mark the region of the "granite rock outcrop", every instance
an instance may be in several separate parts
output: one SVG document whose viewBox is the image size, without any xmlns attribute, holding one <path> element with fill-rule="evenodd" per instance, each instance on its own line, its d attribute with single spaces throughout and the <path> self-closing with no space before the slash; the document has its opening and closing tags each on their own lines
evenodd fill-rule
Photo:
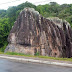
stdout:
<svg viewBox="0 0 72 72">
<path fill-rule="evenodd" d="M 8 41 L 9 43 L 6 49 L 5 48 L 5 52 L 9 51 L 11 52 L 15 52 L 34 55 L 37 53 L 40 53 L 38 54 L 45 56 L 60 57 L 72 57 L 72 30 L 69 23 L 67 21 L 57 18 L 45 18 L 40 15 L 39 12 L 36 11 L 32 8 L 24 8 L 24 10 L 20 12 L 20 13 L 12 28 L 8 37 Z"/>
</svg>

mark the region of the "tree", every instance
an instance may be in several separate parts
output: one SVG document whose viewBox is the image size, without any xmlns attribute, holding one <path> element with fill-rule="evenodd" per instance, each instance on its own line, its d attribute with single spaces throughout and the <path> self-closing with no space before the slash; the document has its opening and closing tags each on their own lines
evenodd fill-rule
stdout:
<svg viewBox="0 0 72 72">
<path fill-rule="evenodd" d="M 0 48 L 6 45 L 7 43 L 7 38 L 9 34 L 10 28 L 9 30 L 10 27 L 8 23 L 9 18 L 8 20 L 8 18 L 5 18 L 1 19 L 0 17 Z"/>
</svg>

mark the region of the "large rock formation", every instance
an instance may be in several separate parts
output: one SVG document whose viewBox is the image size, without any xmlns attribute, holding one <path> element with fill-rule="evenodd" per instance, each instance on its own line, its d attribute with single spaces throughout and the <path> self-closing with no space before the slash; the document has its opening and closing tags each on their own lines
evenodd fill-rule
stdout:
<svg viewBox="0 0 72 72">
<path fill-rule="evenodd" d="M 72 31 L 69 23 L 58 18 L 49 18 L 47 19 L 43 17 L 39 14 L 40 13 L 36 11 L 32 8 L 26 8 L 22 11 L 21 11 L 17 19 L 14 24 L 13 28 L 12 28 L 8 37 L 8 41 L 9 43 L 6 49 L 5 48 L 5 53 L 6 51 L 15 52 L 27 54 L 31 54 L 33 55 L 37 53 L 40 53 L 40 55 L 48 56 L 59 57 L 72 57 Z"/>
</svg>

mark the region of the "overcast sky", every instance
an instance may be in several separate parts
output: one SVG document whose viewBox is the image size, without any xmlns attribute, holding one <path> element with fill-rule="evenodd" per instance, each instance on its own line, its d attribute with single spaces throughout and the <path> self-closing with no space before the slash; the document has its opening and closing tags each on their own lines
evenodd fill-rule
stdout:
<svg viewBox="0 0 72 72">
<path fill-rule="evenodd" d="M 0 3 L 0 9 L 6 9 L 11 6 L 16 6 L 27 1 L 32 3 L 36 5 L 42 4 L 46 4 L 50 2 L 57 2 L 59 4 L 64 4 L 64 3 L 68 4 L 72 4 L 72 0 L 1 0 Z"/>
</svg>

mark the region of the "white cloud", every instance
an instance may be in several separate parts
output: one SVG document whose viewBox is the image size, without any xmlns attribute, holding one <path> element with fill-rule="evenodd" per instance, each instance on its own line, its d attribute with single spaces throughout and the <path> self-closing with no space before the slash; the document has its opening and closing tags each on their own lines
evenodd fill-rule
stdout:
<svg viewBox="0 0 72 72">
<path fill-rule="evenodd" d="M 58 4 L 62 4 L 67 3 L 68 4 L 72 3 L 72 0 L 16 0 L 18 1 L 12 0 L 3 0 L 1 1 L 0 2 L 0 9 L 6 9 L 11 6 L 16 6 L 27 1 L 32 3 L 36 5 L 49 3 L 50 2 L 57 2 Z M 3 4 L 4 2 L 5 3 L 6 3 L 8 4 Z M 9 3 L 6 2 L 10 2 L 12 3 Z M 11 1 L 16 1 L 14 2 Z"/>
</svg>

